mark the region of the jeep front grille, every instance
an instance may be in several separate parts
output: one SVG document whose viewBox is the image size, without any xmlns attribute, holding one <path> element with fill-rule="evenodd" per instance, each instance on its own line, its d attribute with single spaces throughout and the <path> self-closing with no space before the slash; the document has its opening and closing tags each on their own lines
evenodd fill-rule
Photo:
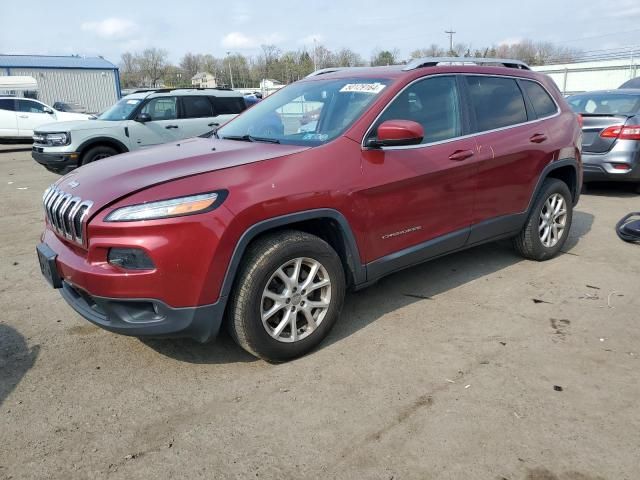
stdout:
<svg viewBox="0 0 640 480">
<path fill-rule="evenodd" d="M 51 185 L 44 193 L 43 198 L 44 211 L 51 226 L 57 234 L 80 245 L 84 245 L 83 236 L 84 223 L 94 202 L 79 198 L 63 191 L 55 185 Z"/>
</svg>

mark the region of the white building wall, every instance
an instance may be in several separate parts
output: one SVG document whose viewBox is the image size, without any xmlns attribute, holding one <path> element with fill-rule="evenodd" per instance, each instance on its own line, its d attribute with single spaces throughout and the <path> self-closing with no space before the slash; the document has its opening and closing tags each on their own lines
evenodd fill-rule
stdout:
<svg viewBox="0 0 640 480">
<path fill-rule="evenodd" d="M 118 100 L 116 71 L 112 70 L 26 68 L 9 68 L 9 74 L 19 76 L 31 76 L 36 79 L 38 86 L 38 99 L 50 105 L 58 101 L 72 101 L 87 107 L 89 112 L 100 112 L 108 108 Z M 7 69 L 1 68 L 0 75 L 7 75 Z"/>
<path fill-rule="evenodd" d="M 539 66 L 532 67 L 533 70 L 549 75 L 555 82 L 563 93 L 568 94 L 597 90 L 615 89 L 628 80 L 640 75 L 640 58 L 630 58 L 610 60 Z"/>
</svg>

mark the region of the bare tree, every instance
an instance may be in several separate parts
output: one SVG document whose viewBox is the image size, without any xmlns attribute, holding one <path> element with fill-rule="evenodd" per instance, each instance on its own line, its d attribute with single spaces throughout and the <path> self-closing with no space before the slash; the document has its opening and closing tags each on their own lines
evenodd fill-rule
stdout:
<svg viewBox="0 0 640 480">
<path fill-rule="evenodd" d="M 189 80 L 199 72 L 201 68 L 202 60 L 202 55 L 198 55 L 188 52 L 182 58 L 180 62 L 180 67 L 183 71 L 185 76 L 187 76 Z"/>
<path fill-rule="evenodd" d="M 157 87 L 159 82 L 163 77 L 168 65 L 167 59 L 168 53 L 165 49 L 150 48 L 143 51 L 138 60 L 140 68 L 140 72 L 145 82 L 152 87 Z"/>
<path fill-rule="evenodd" d="M 140 80 L 139 77 L 139 65 L 137 61 L 136 55 L 129 52 L 126 52 L 121 55 L 120 70 L 120 75 L 121 81 L 124 87 L 127 88 L 138 86 Z"/>
<path fill-rule="evenodd" d="M 334 56 L 334 60 L 335 66 L 348 67 L 363 66 L 365 63 L 361 56 L 357 53 L 347 48 L 343 48 L 337 52 Z"/>
</svg>

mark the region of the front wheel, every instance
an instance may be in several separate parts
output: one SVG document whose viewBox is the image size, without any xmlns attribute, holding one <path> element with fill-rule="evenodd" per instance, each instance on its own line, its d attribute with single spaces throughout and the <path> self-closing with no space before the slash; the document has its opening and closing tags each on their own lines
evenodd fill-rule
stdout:
<svg viewBox="0 0 640 480">
<path fill-rule="evenodd" d="M 281 362 L 306 354 L 324 339 L 339 316 L 345 293 L 345 278 L 340 259 L 330 245 L 318 237 L 300 231 L 282 231 L 259 239 L 250 246 L 242 265 L 237 284 L 231 298 L 228 326 L 236 342 L 251 354 L 269 361 Z"/>
<path fill-rule="evenodd" d="M 100 145 L 92 148 L 83 155 L 81 164 L 83 165 L 118 154 L 118 152 L 113 148 L 108 146 L 104 146 Z"/>
<path fill-rule="evenodd" d="M 571 194 L 567 185 L 561 180 L 550 178 L 545 180 L 539 195 L 522 230 L 514 239 L 514 246 L 519 253 L 526 258 L 541 261 L 547 260 L 555 256 L 561 249 L 567 239 L 572 221 L 573 206 Z"/>
</svg>

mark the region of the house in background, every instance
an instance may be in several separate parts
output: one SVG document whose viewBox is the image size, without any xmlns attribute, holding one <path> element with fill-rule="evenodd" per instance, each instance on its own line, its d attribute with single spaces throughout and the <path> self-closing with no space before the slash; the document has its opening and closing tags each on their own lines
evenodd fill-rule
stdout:
<svg viewBox="0 0 640 480">
<path fill-rule="evenodd" d="M 200 72 L 191 78 L 191 82 L 194 87 L 199 88 L 213 88 L 217 87 L 217 83 L 216 78 L 213 74 L 206 72 Z"/>
</svg>

